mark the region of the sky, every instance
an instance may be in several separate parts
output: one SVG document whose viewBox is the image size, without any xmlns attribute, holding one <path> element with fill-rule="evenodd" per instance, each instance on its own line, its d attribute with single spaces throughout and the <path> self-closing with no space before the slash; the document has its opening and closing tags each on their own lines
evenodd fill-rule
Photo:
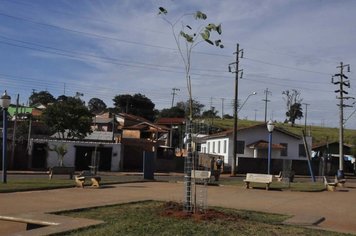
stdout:
<svg viewBox="0 0 356 236">
<path fill-rule="evenodd" d="M 350 88 L 345 87 L 349 97 L 356 97 L 355 71 L 356 67 L 356 1 L 347 0 L 195 0 L 41 0 L 0 0 L 0 91 L 8 90 L 14 104 L 19 93 L 21 103 L 26 105 L 32 92 L 49 91 L 55 98 L 61 95 L 74 96 L 78 92 L 84 95 L 80 98 L 87 102 L 94 97 L 102 99 L 109 108 L 113 106 L 112 100 L 116 95 L 140 93 L 151 99 L 157 109 L 170 108 L 173 100 L 173 87 L 180 90 L 175 90 L 174 103 L 188 99 L 184 65 L 178 51 L 170 26 L 158 12 L 158 7 L 165 7 L 169 13 L 163 17 L 172 23 L 179 19 L 178 27 L 187 24 L 198 27 L 211 23 L 222 24 L 222 49 L 203 42 L 198 44 L 191 53 L 192 98 L 205 105 L 205 111 L 213 107 L 221 114 L 233 114 L 235 74 L 228 71 L 228 65 L 236 60 L 236 44 L 243 50 L 243 58 L 239 59 L 239 69 L 243 70 L 242 78 L 238 80 L 238 98 L 244 105 L 239 112 L 239 119 L 264 121 L 266 92 L 268 88 L 266 118 L 281 122 L 285 121 L 286 105 L 282 91 L 295 89 L 300 92 L 305 117 L 295 123 L 331 127 L 339 127 L 338 87 L 331 82 L 332 75 L 340 73 L 340 63 L 350 66 L 350 73 L 345 66 L 344 72 L 350 82 Z M 356 129 L 355 107 L 344 107 L 345 128 Z M 207 14 L 207 21 L 197 21 L 190 15 L 198 10 Z M 345 104 L 352 105 L 354 99 L 346 99 Z"/>
</svg>

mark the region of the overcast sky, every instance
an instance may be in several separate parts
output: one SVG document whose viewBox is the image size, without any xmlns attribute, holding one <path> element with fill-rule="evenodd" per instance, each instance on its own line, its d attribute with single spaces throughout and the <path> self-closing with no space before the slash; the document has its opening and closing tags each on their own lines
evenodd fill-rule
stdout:
<svg viewBox="0 0 356 236">
<path fill-rule="evenodd" d="M 232 115 L 235 75 L 228 72 L 228 64 L 234 61 L 237 42 L 244 51 L 244 57 L 240 61 L 240 67 L 243 71 L 243 78 L 239 80 L 239 99 L 243 102 L 248 99 L 239 114 L 240 118 L 263 121 L 265 114 L 265 89 L 269 89 L 267 119 L 281 121 L 285 119 L 286 105 L 281 91 L 295 89 L 301 92 L 302 103 L 308 103 L 307 124 L 337 127 L 339 122 L 338 102 L 335 91 L 339 88 L 331 82 L 331 76 L 340 72 L 340 62 L 351 65 L 351 73 L 344 70 L 351 83 L 348 96 L 356 96 L 355 70 L 356 66 L 356 1 L 346 0 L 208 0 L 168 0 L 164 1 L 142 0 L 30 0 L 0 0 L 0 91 L 7 89 L 14 102 L 19 93 L 21 103 L 26 103 L 31 93 L 46 90 L 56 97 L 63 94 L 73 96 L 78 92 L 85 94 L 82 98 L 86 101 L 94 97 L 100 98 L 110 107 L 115 95 L 141 93 L 151 99 L 158 109 L 169 108 L 172 102 L 172 88 L 178 88 L 175 102 L 188 100 L 183 65 L 178 53 L 169 25 L 158 14 L 158 7 L 163 6 L 168 10 L 167 18 L 172 21 L 184 14 L 200 10 L 208 15 L 207 23 L 222 23 L 224 49 L 217 48 L 201 42 L 192 53 L 192 76 L 193 98 L 204 104 L 207 110 L 213 105 L 217 111 Z M 349 117 L 346 123 L 346 128 L 356 128 L 356 115 Z M 345 120 L 351 115 L 356 108 L 345 108 Z M 182 19 L 187 25 L 195 21 L 191 16 Z M 296 123 L 305 124 L 303 118 Z M 351 99 L 345 103 L 353 104 Z M 258 93 L 249 97 L 254 92 Z"/>
</svg>

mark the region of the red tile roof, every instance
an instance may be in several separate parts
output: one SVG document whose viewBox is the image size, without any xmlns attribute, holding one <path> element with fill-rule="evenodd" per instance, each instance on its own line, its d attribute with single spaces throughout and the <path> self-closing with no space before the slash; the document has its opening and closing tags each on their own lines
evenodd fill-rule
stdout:
<svg viewBox="0 0 356 236">
<path fill-rule="evenodd" d="M 187 119 L 184 118 L 160 118 L 154 123 L 162 125 L 170 125 L 185 124 L 185 120 Z"/>
</svg>

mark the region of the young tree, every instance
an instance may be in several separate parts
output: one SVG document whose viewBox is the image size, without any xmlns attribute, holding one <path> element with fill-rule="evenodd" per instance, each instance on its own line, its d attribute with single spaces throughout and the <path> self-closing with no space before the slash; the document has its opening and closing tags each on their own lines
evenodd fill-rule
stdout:
<svg viewBox="0 0 356 236">
<path fill-rule="evenodd" d="M 58 133 L 62 139 L 66 138 L 73 139 L 77 138 L 80 139 L 84 138 L 87 134 L 91 132 L 92 115 L 86 106 L 82 102 L 81 100 L 72 97 L 68 97 L 63 101 L 58 101 L 47 107 L 47 109 L 43 112 L 42 117 L 44 122 L 50 129 L 54 133 Z M 67 134 L 67 137 L 64 135 Z"/>
<path fill-rule="evenodd" d="M 170 27 L 180 56 L 184 65 L 185 71 L 185 76 L 189 98 L 190 103 L 189 108 L 189 116 L 191 120 L 193 117 L 193 105 L 191 81 L 191 57 L 192 51 L 196 46 L 202 42 L 205 42 L 211 45 L 222 48 L 224 47 L 220 38 L 212 39 L 212 34 L 216 33 L 221 36 L 222 31 L 221 24 L 210 23 L 206 25 L 199 25 L 194 30 L 192 25 L 188 25 L 183 22 L 183 18 L 191 16 L 196 20 L 207 20 L 207 15 L 201 11 L 197 11 L 194 13 L 190 13 L 184 14 L 176 20 L 172 21 L 167 18 L 168 11 L 164 7 L 159 7 L 159 12 L 158 14 L 163 16 L 163 20 L 168 23 Z"/>
<path fill-rule="evenodd" d="M 51 147 L 47 148 L 51 151 L 52 151 L 56 152 L 58 161 L 58 166 L 63 167 L 64 159 L 64 157 L 67 153 L 68 152 L 67 147 L 65 144 L 59 144 L 61 145 L 57 144 L 59 145 L 53 145 L 52 149 Z"/>
<path fill-rule="evenodd" d="M 220 36 L 222 32 L 221 25 L 217 25 L 213 23 L 210 23 L 204 26 L 201 25 L 196 27 L 186 24 L 182 19 L 192 15 L 195 20 L 207 20 L 207 15 L 200 11 L 188 14 L 184 14 L 176 20 L 172 21 L 167 18 L 168 11 L 164 7 L 159 7 L 159 15 L 163 16 L 163 20 L 169 24 L 180 56 L 184 65 L 185 71 L 185 77 L 189 98 L 189 119 L 187 123 L 187 132 L 186 136 L 187 138 L 186 142 L 187 156 L 185 159 L 185 196 L 186 196 L 184 209 L 188 211 L 192 211 L 191 181 L 191 172 L 194 167 L 193 160 L 192 146 L 191 125 L 193 117 L 193 102 L 191 80 L 191 59 L 192 51 L 199 43 L 204 42 L 222 48 L 221 39 L 212 40 L 212 33 L 216 33 Z"/>
<path fill-rule="evenodd" d="M 296 118 L 297 119 L 301 119 L 303 116 L 302 107 L 301 103 L 303 99 L 300 97 L 301 93 L 297 90 L 295 89 L 291 89 L 293 90 L 286 90 L 281 93 L 284 95 L 285 95 L 283 99 L 286 101 L 286 110 L 287 108 L 286 116 L 288 121 L 291 122 L 292 126 L 294 126 Z"/>
</svg>

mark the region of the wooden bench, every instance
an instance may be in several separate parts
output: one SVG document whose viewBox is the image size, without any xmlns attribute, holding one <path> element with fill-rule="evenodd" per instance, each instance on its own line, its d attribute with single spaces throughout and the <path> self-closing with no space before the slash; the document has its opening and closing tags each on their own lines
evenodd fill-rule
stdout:
<svg viewBox="0 0 356 236">
<path fill-rule="evenodd" d="M 261 183 L 266 184 L 266 190 L 269 190 L 269 185 L 272 183 L 273 175 L 264 174 L 248 173 L 247 172 L 246 179 L 244 179 L 244 181 L 246 184 L 246 188 L 248 189 L 250 185 L 251 181 L 253 183 Z"/>
<path fill-rule="evenodd" d="M 332 182 L 327 179 L 325 175 L 323 178 L 324 178 L 324 182 L 325 186 L 328 191 L 333 191 L 333 192 L 335 191 L 337 186 L 337 182 Z"/>
<path fill-rule="evenodd" d="M 55 166 L 50 168 L 48 174 L 49 172 L 49 179 L 52 179 L 54 174 L 68 174 L 70 179 L 73 179 L 73 176 L 75 172 L 75 167 L 65 167 Z"/>
<path fill-rule="evenodd" d="M 84 171 L 79 175 L 75 176 L 75 178 L 76 186 L 79 187 L 84 188 L 85 181 L 88 179 L 90 179 L 92 188 L 93 187 L 100 187 L 100 185 L 101 177 L 99 176 L 94 175 L 90 173 Z"/>
</svg>

